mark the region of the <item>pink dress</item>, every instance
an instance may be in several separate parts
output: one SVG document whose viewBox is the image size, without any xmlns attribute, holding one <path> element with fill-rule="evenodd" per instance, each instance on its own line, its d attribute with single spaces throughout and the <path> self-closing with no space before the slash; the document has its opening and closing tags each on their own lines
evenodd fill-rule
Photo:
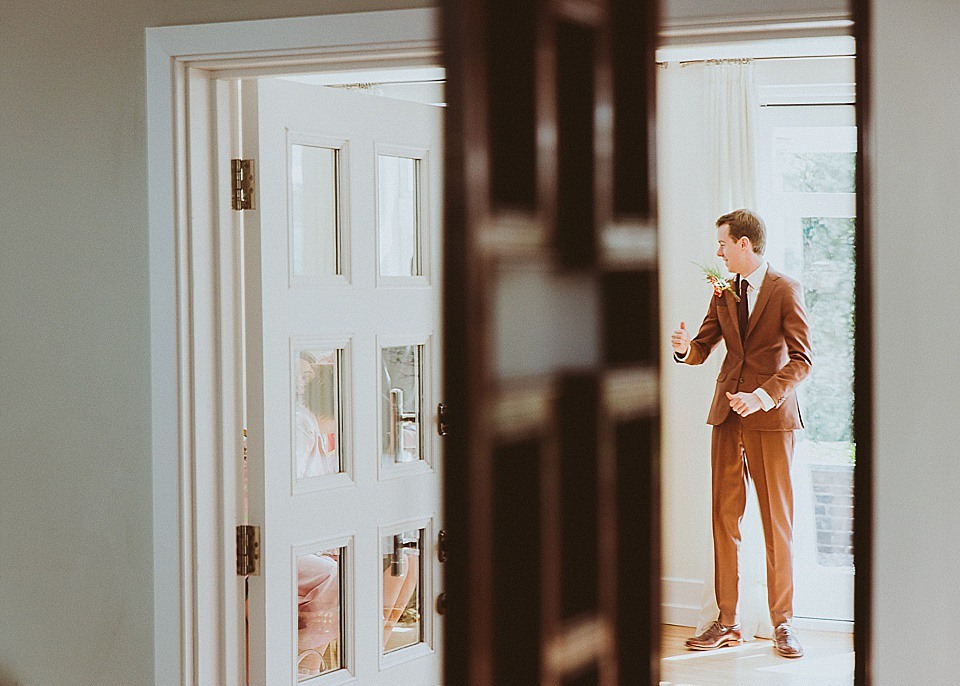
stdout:
<svg viewBox="0 0 960 686">
<path fill-rule="evenodd" d="M 338 567 L 338 561 L 327 555 L 308 554 L 297 558 L 298 606 L 298 649 L 302 651 L 314 648 L 321 652 L 331 642 L 338 639 L 340 634 Z"/>
</svg>

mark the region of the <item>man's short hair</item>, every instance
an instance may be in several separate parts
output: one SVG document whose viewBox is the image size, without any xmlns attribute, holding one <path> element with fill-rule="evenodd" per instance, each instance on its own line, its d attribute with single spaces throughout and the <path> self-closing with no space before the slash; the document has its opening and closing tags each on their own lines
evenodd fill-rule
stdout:
<svg viewBox="0 0 960 686">
<path fill-rule="evenodd" d="M 716 221 L 716 227 L 718 228 L 725 224 L 729 225 L 729 235 L 736 241 L 745 236 L 749 239 L 755 253 L 762 255 L 765 249 L 766 230 L 763 220 L 755 213 L 746 209 L 738 209 L 719 217 Z"/>
</svg>

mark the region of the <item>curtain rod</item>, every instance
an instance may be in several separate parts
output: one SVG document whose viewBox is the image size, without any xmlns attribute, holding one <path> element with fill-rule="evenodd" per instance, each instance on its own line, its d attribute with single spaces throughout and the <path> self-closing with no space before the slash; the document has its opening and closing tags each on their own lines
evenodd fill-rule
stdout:
<svg viewBox="0 0 960 686">
<path fill-rule="evenodd" d="M 819 59 L 856 58 L 854 54 L 831 54 L 829 55 L 813 55 L 807 56 L 801 55 L 736 58 L 709 58 L 693 60 L 658 60 L 655 64 L 664 65 L 673 62 L 677 62 L 681 67 L 692 64 L 708 63 L 737 62 L 762 61 L 772 60 Z"/>
</svg>

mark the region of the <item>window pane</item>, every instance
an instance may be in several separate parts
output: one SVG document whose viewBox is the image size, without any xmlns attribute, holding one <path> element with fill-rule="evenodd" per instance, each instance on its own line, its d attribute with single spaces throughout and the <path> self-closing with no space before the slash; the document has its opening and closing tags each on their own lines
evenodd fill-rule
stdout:
<svg viewBox="0 0 960 686">
<path fill-rule="evenodd" d="M 383 596 L 383 652 L 386 653 L 419 643 L 423 640 L 421 616 L 422 606 L 422 551 L 423 530 L 410 530 L 382 538 Z"/>
<path fill-rule="evenodd" d="M 386 155 L 378 155 L 378 190 L 379 270 L 380 276 L 414 276 L 422 274 L 420 253 L 419 172 L 419 160 Z"/>
<path fill-rule="evenodd" d="M 382 349 L 382 415 L 383 419 L 382 434 L 382 460 L 384 464 L 416 461 L 422 459 L 422 419 L 420 410 L 422 401 L 421 362 L 422 345 L 387 347 Z"/>
<path fill-rule="evenodd" d="M 294 144 L 291 148 L 291 203 L 293 276 L 328 276 L 342 273 L 339 256 L 340 231 L 339 222 L 339 152 L 334 149 Z"/>
<path fill-rule="evenodd" d="M 817 564 L 827 567 L 852 568 L 853 485 L 852 481 L 855 447 L 853 440 L 853 388 L 854 374 L 853 355 L 854 337 L 855 219 L 847 217 L 802 217 L 804 265 L 802 280 L 810 324 L 815 363 L 808 380 L 798 388 L 798 393 L 806 426 L 798 449 L 805 460 L 811 463 L 811 481 L 816 529 Z"/>
<path fill-rule="evenodd" d="M 340 398 L 341 356 L 339 350 L 312 350 L 300 350 L 295 355 L 294 445 L 296 478 L 300 479 L 338 473 L 342 468 L 339 449 L 341 428 Z"/>
<path fill-rule="evenodd" d="M 855 193 L 855 152 L 805 152 L 803 153 L 783 153 L 781 168 L 784 192 L 809 193 Z"/>
<path fill-rule="evenodd" d="M 344 666 L 341 640 L 343 623 L 341 598 L 342 560 L 346 555 L 343 547 L 297 556 L 297 647 L 295 656 L 299 681 L 340 669 Z"/>
<path fill-rule="evenodd" d="M 816 361 L 808 381 L 800 386 L 800 393 L 805 396 L 802 406 L 809 414 L 805 433 L 808 440 L 849 443 L 852 439 L 854 313 L 854 242 L 855 222 L 853 218 L 827 217 L 804 217 L 802 221 L 804 256 L 803 285 Z"/>
</svg>

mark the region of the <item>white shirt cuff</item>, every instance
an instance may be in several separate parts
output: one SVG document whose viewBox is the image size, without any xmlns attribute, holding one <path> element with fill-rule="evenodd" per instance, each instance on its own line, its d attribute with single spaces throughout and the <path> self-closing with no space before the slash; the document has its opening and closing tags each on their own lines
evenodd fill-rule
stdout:
<svg viewBox="0 0 960 686">
<path fill-rule="evenodd" d="M 684 362 L 688 357 L 692 347 L 693 346 L 688 346 L 688 350 L 682 355 L 675 351 L 674 352 L 674 356 L 676 360 L 680 362 Z"/>
<path fill-rule="evenodd" d="M 760 399 L 763 411 L 768 411 L 774 407 L 776 403 L 772 399 L 767 392 L 766 392 L 761 388 L 757 388 L 753 393 Z"/>
</svg>

